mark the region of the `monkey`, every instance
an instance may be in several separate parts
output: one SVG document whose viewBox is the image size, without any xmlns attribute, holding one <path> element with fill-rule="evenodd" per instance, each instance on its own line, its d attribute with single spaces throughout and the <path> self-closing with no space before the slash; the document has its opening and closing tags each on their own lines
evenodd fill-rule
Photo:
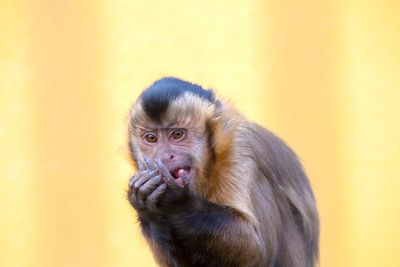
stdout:
<svg viewBox="0 0 400 267">
<path fill-rule="evenodd" d="M 137 171 L 129 181 L 128 200 L 137 213 L 141 231 L 149 245 L 156 261 L 160 266 L 177 267 L 195 266 L 258 267 L 312 267 L 318 263 L 319 244 L 319 221 L 316 203 L 309 181 L 297 156 L 281 139 L 265 128 L 247 119 L 228 101 L 216 96 L 213 90 L 204 88 L 199 85 L 173 77 L 165 77 L 156 81 L 143 91 L 131 108 L 129 114 L 128 139 L 130 156 Z"/>
</svg>

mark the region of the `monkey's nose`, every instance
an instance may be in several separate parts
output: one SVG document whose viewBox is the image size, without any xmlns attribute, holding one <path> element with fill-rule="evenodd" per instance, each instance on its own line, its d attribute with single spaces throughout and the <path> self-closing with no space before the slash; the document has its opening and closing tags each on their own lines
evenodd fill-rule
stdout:
<svg viewBox="0 0 400 267">
<path fill-rule="evenodd" d="M 158 158 L 163 162 L 166 163 L 174 161 L 176 157 L 174 154 L 166 153 L 160 153 L 162 154 L 158 154 Z"/>
</svg>

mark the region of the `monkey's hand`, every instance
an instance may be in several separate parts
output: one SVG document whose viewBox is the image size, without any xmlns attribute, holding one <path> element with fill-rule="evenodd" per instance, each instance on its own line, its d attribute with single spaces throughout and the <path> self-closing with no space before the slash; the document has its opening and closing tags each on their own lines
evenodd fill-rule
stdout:
<svg viewBox="0 0 400 267">
<path fill-rule="evenodd" d="M 168 214 L 177 210 L 181 210 L 187 208 L 188 204 L 190 204 L 193 198 L 190 194 L 188 183 L 189 184 L 189 179 L 187 172 L 183 169 L 179 170 L 176 178 L 173 177 L 167 167 L 161 162 L 157 160 L 156 164 L 161 174 L 163 180 L 168 187 L 165 193 L 162 197 L 160 204 L 161 209 Z"/>
<path fill-rule="evenodd" d="M 180 170 L 176 178 L 173 177 L 167 167 L 160 161 L 155 162 L 144 156 L 144 162 L 138 161 L 139 171 L 130 179 L 128 197 L 131 204 L 143 218 L 153 221 L 155 220 L 159 221 L 175 211 L 179 211 L 188 208 L 187 205 L 191 203 L 191 199 L 188 186 L 189 178 L 184 169 Z"/>
<path fill-rule="evenodd" d="M 142 169 L 137 172 L 131 179 L 129 183 L 129 187 L 128 198 L 131 204 L 137 211 L 139 215 L 147 218 L 156 219 L 160 217 L 161 213 L 158 206 L 158 203 L 162 194 L 166 191 L 167 185 L 163 181 L 160 174 L 159 170 L 149 169 Z"/>
</svg>

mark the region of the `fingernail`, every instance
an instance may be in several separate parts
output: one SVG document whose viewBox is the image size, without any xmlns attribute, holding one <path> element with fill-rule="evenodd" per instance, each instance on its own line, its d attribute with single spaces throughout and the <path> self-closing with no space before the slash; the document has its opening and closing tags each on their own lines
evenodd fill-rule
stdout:
<svg viewBox="0 0 400 267">
<path fill-rule="evenodd" d="M 138 160 L 137 162 L 139 169 L 143 169 L 144 167 L 142 162 Z"/>
</svg>

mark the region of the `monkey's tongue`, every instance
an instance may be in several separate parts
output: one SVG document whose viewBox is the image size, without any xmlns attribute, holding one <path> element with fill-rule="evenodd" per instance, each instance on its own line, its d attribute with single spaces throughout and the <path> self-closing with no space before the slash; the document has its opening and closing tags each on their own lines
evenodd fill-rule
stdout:
<svg viewBox="0 0 400 267">
<path fill-rule="evenodd" d="M 175 179 L 180 185 L 183 185 L 183 182 L 182 177 L 188 175 L 188 172 L 189 174 L 191 168 L 189 167 L 185 167 L 183 168 L 177 168 L 172 171 L 171 170 L 172 175 Z"/>
</svg>

